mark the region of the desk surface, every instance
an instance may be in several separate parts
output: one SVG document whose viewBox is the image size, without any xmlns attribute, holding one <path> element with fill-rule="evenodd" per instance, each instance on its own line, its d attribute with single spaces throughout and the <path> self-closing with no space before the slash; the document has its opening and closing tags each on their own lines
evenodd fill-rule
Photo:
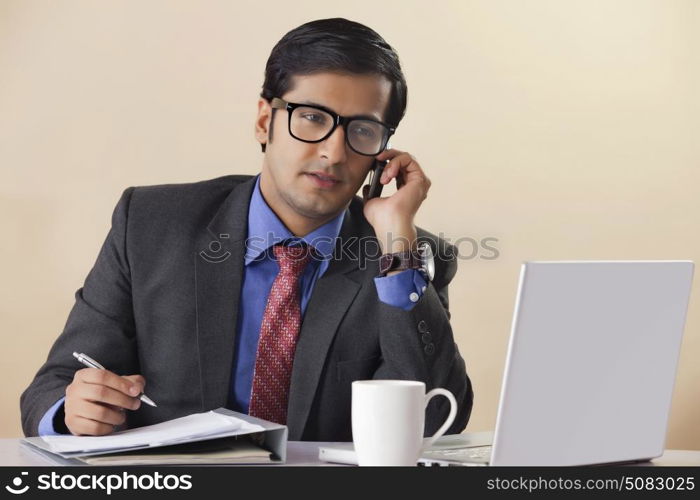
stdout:
<svg viewBox="0 0 700 500">
<path fill-rule="evenodd" d="M 9 439 L 0 439 L 0 466 L 56 466 L 49 459 L 36 452 L 30 447 L 22 445 L 19 437 Z M 321 442 L 301 442 L 289 441 L 287 449 L 287 466 L 325 466 L 332 465 L 318 460 L 318 448 L 321 446 L 334 444 Z M 651 461 L 633 465 L 650 466 L 700 466 L 700 451 L 680 450 L 666 450 L 662 456 Z"/>
</svg>

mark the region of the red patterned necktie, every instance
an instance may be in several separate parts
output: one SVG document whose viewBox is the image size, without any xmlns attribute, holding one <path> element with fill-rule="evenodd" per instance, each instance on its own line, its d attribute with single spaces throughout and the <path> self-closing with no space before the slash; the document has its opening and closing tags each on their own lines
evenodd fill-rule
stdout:
<svg viewBox="0 0 700 500">
<path fill-rule="evenodd" d="M 294 355 L 301 324 L 300 290 L 299 281 L 304 269 L 312 257 L 313 246 L 274 246 L 273 251 L 280 268 L 269 294 L 261 325 L 255 365 L 249 411 L 250 415 L 281 424 L 286 424 L 288 399 Z"/>
</svg>

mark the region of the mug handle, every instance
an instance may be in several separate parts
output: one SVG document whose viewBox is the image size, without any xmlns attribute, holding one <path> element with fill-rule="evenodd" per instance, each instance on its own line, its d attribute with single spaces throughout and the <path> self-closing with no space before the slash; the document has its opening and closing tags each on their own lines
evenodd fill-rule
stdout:
<svg viewBox="0 0 700 500">
<path fill-rule="evenodd" d="M 457 406 L 456 399 L 450 391 L 442 388 L 435 388 L 427 393 L 425 396 L 425 408 L 433 397 L 440 395 L 445 396 L 450 402 L 450 411 L 447 418 L 440 428 L 436 431 L 434 435 L 424 441 L 422 451 L 429 447 L 440 437 L 444 434 L 453 422 L 456 416 L 457 410 Z"/>
</svg>

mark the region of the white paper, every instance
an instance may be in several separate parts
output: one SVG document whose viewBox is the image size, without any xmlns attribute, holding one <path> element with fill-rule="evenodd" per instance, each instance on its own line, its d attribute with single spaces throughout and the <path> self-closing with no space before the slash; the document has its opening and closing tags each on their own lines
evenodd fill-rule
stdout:
<svg viewBox="0 0 700 500">
<path fill-rule="evenodd" d="M 113 434 L 102 436 L 74 436 L 70 435 L 52 436 L 42 436 L 43 440 L 48 443 L 52 451 L 58 453 L 74 453 L 81 452 L 86 453 L 107 450 L 119 451 L 137 447 L 170 445 L 189 441 L 195 438 L 213 438 L 225 435 L 245 434 L 264 431 L 263 427 L 245 421 L 232 416 L 228 416 L 211 411 L 190 415 L 157 424 L 121 431 Z"/>
</svg>

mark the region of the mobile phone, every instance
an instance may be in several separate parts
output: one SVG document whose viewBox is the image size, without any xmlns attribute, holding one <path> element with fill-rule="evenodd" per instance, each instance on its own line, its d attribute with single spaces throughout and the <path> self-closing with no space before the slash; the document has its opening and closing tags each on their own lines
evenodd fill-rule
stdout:
<svg viewBox="0 0 700 500">
<path fill-rule="evenodd" d="M 370 186 L 367 196 L 367 200 L 377 197 L 381 196 L 383 185 L 380 181 L 384 168 L 388 164 L 389 160 L 382 161 L 376 160 L 372 171 L 371 172 L 371 176 L 369 184 Z"/>
</svg>

